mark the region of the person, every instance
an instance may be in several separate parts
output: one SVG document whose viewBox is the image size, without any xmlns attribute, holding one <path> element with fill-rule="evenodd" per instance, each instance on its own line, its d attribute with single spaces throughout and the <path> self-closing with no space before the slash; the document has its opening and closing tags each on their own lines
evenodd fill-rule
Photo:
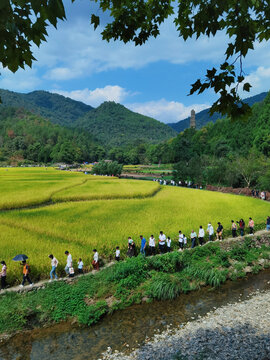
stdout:
<svg viewBox="0 0 270 360">
<path fill-rule="evenodd" d="M 235 220 L 231 220 L 232 226 L 231 225 L 232 232 L 232 236 L 233 238 L 237 237 L 237 224 L 233 221 Z"/>
<path fill-rule="evenodd" d="M 165 247 L 166 235 L 162 232 L 164 231 L 160 231 L 159 240 L 159 248 L 161 253 L 163 254 L 165 251 Z"/>
<path fill-rule="evenodd" d="M 269 231 L 270 231 L 270 216 L 268 216 L 266 222 L 266 230 Z"/>
<path fill-rule="evenodd" d="M 65 254 L 67 257 L 67 262 L 64 270 L 65 270 L 67 276 L 71 275 L 70 274 L 70 269 L 73 268 L 72 263 L 73 265 L 72 256 L 69 252 L 69 250 L 68 252 L 66 249 Z"/>
<path fill-rule="evenodd" d="M 50 281 L 54 280 L 53 279 L 53 274 L 56 280 L 57 279 L 58 279 L 56 272 L 56 269 L 58 265 L 58 260 L 52 255 L 54 254 L 51 254 L 48 256 L 51 260 L 51 264 L 52 268 L 50 272 Z"/>
<path fill-rule="evenodd" d="M 5 261 L 1 261 L 2 269 L 0 273 L 1 283 L 1 289 L 4 289 L 6 286 L 6 279 L 7 267 Z"/>
<path fill-rule="evenodd" d="M 218 226 L 216 231 L 217 239 L 218 240 L 222 240 L 223 228 L 222 224 L 219 222 L 218 221 Z"/>
<path fill-rule="evenodd" d="M 179 234 L 179 250 L 182 251 L 183 249 L 183 241 L 184 237 L 180 229 Z"/>
<path fill-rule="evenodd" d="M 205 232 L 203 228 L 201 227 L 203 226 L 200 226 L 198 235 L 200 246 L 202 246 L 204 241 Z"/>
<path fill-rule="evenodd" d="M 243 238 L 244 235 L 245 223 L 243 219 L 239 219 L 241 220 L 238 222 L 240 230 L 240 234 Z"/>
<path fill-rule="evenodd" d="M 170 252 L 171 250 L 171 238 L 169 237 L 167 237 L 166 242 L 167 248 L 167 252 Z"/>
<path fill-rule="evenodd" d="M 96 269 L 98 272 L 99 268 L 99 255 L 96 249 L 93 249 L 93 254 L 94 252 L 92 264 L 95 271 Z"/>
<path fill-rule="evenodd" d="M 149 255 L 155 255 L 155 239 L 153 235 L 151 235 L 149 239 Z"/>
<path fill-rule="evenodd" d="M 115 256 L 115 260 L 117 261 L 120 261 L 120 250 L 118 245 L 116 248 Z"/>
<path fill-rule="evenodd" d="M 208 224 L 207 231 L 209 235 L 209 241 L 212 241 L 212 237 L 214 233 L 214 229 L 211 223 L 209 222 Z"/>
<path fill-rule="evenodd" d="M 185 234 L 183 234 L 183 238 L 184 248 L 188 247 L 187 246 L 187 236 L 186 238 Z"/>
<path fill-rule="evenodd" d="M 21 285 L 19 286 L 22 287 L 23 287 L 25 283 L 26 279 L 29 282 L 30 286 L 33 286 L 33 282 L 31 280 L 29 276 L 30 272 L 30 268 L 29 264 L 26 263 L 26 260 L 23 260 L 21 264 L 23 267 L 23 280 Z"/>
<path fill-rule="evenodd" d="M 254 220 L 250 217 L 249 216 L 249 221 L 248 226 L 249 224 L 249 230 L 250 234 L 254 235 Z"/>
<path fill-rule="evenodd" d="M 264 191 L 262 191 L 260 195 L 261 199 L 264 200 L 266 199 L 266 195 Z"/>
<path fill-rule="evenodd" d="M 190 236 L 191 237 L 191 241 L 192 243 L 191 248 L 193 248 L 197 245 L 196 242 L 197 235 L 195 231 L 193 229 Z"/>
<path fill-rule="evenodd" d="M 132 257 L 135 256 L 135 244 L 131 237 L 128 237 L 128 248 L 127 255 L 128 257 Z"/>
<path fill-rule="evenodd" d="M 144 256 L 145 256 L 146 243 L 146 239 L 142 236 L 144 235 L 140 235 L 141 243 L 140 253 Z"/>
<path fill-rule="evenodd" d="M 78 272 L 79 274 L 83 274 L 83 266 L 84 266 L 83 262 L 81 258 L 79 258 L 77 265 L 78 263 Z"/>
</svg>

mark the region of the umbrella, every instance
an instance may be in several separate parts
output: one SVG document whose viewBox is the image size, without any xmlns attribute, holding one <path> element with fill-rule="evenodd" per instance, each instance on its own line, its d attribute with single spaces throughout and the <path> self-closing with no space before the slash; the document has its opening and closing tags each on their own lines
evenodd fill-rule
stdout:
<svg viewBox="0 0 270 360">
<path fill-rule="evenodd" d="M 16 261 L 23 261 L 29 258 L 28 257 L 28 256 L 24 254 L 20 254 L 18 255 L 17 255 L 11 260 Z"/>
</svg>

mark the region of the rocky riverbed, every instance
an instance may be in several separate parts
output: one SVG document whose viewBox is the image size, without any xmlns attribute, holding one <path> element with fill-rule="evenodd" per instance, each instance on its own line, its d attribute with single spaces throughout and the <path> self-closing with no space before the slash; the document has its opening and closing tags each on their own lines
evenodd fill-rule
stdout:
<svg viewBox="0 0 270 360">
<path fill-rule="evenodd" d="M 257 292 L 251 295 L 249 299 L 245 301 L 227 305 L 210 312 L 205 316 L 185 324 L 181 324 L 177 330 L 168 330 L 155 336 L 153 340 L 147 342 L 142 346 L 128 355 L 116 352 L 112 353 L 110 349 L 103 355 L 102 360 L 114 360 L 118 359 L 125 360 L 170 360 L 174 359 L 181 360 L 196 360 L 209 359 L 213 360 L 217 359 L 250 360 L 270 360 L 270 290 L 263 292 Z"/>
</svg>

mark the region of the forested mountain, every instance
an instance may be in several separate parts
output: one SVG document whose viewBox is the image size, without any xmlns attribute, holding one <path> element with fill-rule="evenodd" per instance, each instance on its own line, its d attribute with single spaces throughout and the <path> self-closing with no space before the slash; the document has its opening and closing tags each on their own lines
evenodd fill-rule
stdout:
<svg viewBox="0 0 270 360">
<path fill-rule="evenodd" d="M 23 109 L 3 107 L 0 107 L 0 162 L 17 164 L 30 162 L 37 163 L 62 162 L 69 163 L 87 161 L 95 161 L 104 157 L 105 153 L 103 148 L 98 145 L 88 133 L 82 131 L 69 129 L 52 123 L 48 120 L 46 120 L 35 114 Z"/>
<path fill-rule="evenodd" d="M 77 119 L 93 109 L 92 107 L 81 102 L 70 99 L 61 95 L 44 91 L 36 91 L 25 94 L 0 89 L 0 97 L 2 101 L 2 105 L 0 107 L 6 106 L 10 107 L 23 108 L 50 120 L 54 123 L 60 125 L 71 126 Z"/>
<path fill-rule="evenodd" d="M 156 120 L 131 111 L 119 104 L 112 102 L 105 102 L 95 109 L 90 106 L 78 101 L 73 100 L 64 96 L 43 91 L 36 91 L 26 94 L 18 93 L 5 90 L 0 90 L 0 97 L 2 101 L 0 108 L 8 106 L 16 108 L 23 108 L 28 110 L 49 120 L 53 123 L 74 128 L 82 129 L 88 132 L 98 140 L 100 144 L 104 146 L 108 149 L 114 146 L 127 146 L 131 147 L 139 142 L 156 143 L 166 140 L 177 135 L 175 131 L 168 126 Z"/>
<path fill-rule="evenodd" d="M 217 113 L 214 113 L 211 117 L 209 113 L 210 108 L 197 112 L 196 117 L 196 128 L 199 129 L 206 125 L 209 121 L 214 123 L 219 119 L 221 118 L 221 115 Z M 190 117 L 175 123 L 169 123 L 168 125 L 172 128 L 179 133 L 180 132 L 190 127 Z M 264 92 L 254 96 L 246 99 L 243 101 L 251 106 L 256 103 L 259 102 L 263 101 L 267 94 L 267 92 Z"/>
<path fill-rule="evenodd" d="M 130 111 L 122 105 L 112 102 L 105 102 L 97 108 L 89 112 L 83 117 L 77 120 L 74 124 L 75 127 L 84 129 L 88 131 L 98 140 L 107 147 L 110 147 L 131 145 L 135 146 L 139 143 L 150 143 L 155 144 L 173 137 L 176 136 L 176 132 L 165 124 L 146 116 Z"/>
</svg>

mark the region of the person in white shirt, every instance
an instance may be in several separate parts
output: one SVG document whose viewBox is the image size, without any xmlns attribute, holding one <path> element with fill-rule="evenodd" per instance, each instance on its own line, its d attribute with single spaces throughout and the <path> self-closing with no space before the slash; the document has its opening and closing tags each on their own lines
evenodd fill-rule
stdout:
<svg viewBox="0 0 270 360">
<path fill-rule="evenodd" d="M 194 248 L 196 245 L 196 241 L 197 235 L 195 231 L 193 229 L 190 236 L 191 238 L 192 244 L 191 248 Z"/>
<path fill-rule="evenodd" d="M 51 260 L 51 264 L 52 268 L 50 272 L 50 281 L 54 280 L 53 279 L 53 275 L 55 278 L 56 279 L 58 279 L 56 272 L 56 269 L 58 265 L 58 260 L 51 254 L 50 253 L 49 257 Z"/>
<path fill-rule="evenodd" d="M 184 242 L 184 237 L 180 229 L 179 234 L 179 250 L 182 251 L 183 250 Z"/>
<path fill-rule="evenodd" d="M 159 247 L 161 254 L 165 253 L 165 249 L 166 235 L 162 233 L 164 232 L 162 231 L 160 231 L 159 240 Z"/>
<path fill-rule="evenodd" d="M 79 260 L 77 264 L 78 264 L 78 272 L 79 274 L 83 274 L 83 265 L 84 265 L 82 260 L 80 257 Z"/>
<path fill-rule="evenodd" d="M 171 250 L 171 239 L 169 236 L 166 241 L 167 248 L 167 252 L 170 252 Z"/>
<path fill-rule="evenodd" d="M 208 224 L 207 231 L 209 235 L 209 241 L 212 241 L 212 237 L 214 233 L 214 229 L 211 223 L 209 222 Z"/>
<path fill-rule="evenodd" d="M 94 270 L 99 270 L 99 257 L 98 253 L 96 249 L 93 249 L 94 255 L 93 254 L 93 259 L 92 263 Z"/>
<path fill-rule="evenodd" d="M 115 256 L 115 260 L 117 261 L 120 261 L 120 250 L 118 245 L 116 248 Z"/>
<path fill-rule="evenodd" d="M 151 235 L 149 239 L 149 255 L 155 255 L 155 239 L 153 235 Z"/>
<path fill-rule="evenodd" d="M 70 253 L 68 252 L 70 251 L 65 251 L 65 255 L 67 256 L 67 263 L 65 269 L 66 274 L 69 276 L 70 270 L 71 267 L 72 269 L 72 257 Z"/>
<path fill-rule="evenodd" d="M 203 245 L 205 233 L 203 227 L 202 229 L 202 225 L 201 227 L 200 225 L 199 232 L 198 236 L 200 245 L 201 246 Z"/>
</svg>

